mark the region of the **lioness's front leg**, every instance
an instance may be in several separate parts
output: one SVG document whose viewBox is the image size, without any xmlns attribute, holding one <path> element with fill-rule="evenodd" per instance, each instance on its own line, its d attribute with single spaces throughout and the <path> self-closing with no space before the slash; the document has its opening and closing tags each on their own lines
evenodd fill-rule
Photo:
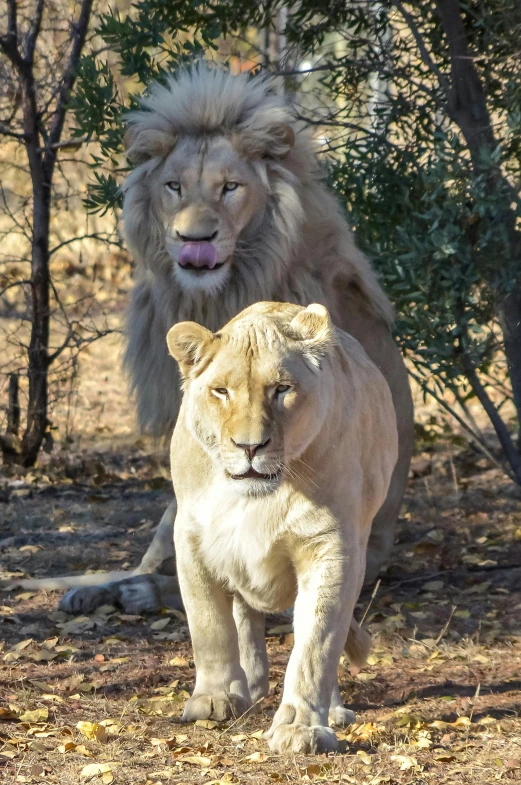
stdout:
<svg viewBox="0 0 521 785">
<path fill-rule="evenodd" d="M 335 535 L 327 535 L 321 543 L 302 548 L 295 561 L 298 583 L 298 592 L 294 613 L 294 625 L 295 643 L 288 665 L 281 704 L 266 735 L 271 750 L 277 752 L 312 753 L 334 751 L 339 747 L 335 734 L 328 726 L 328 713 L 336 681 L 339 659 L 346 641 L 360 582 L 361 560 L 359 553 L 346 555 Z"/>
<path fill-rule="evenodd" d="M 265 627 L 265 615 L 251 607 L 240 594 L 234 594 L 233 613 L 238 635 L 241 665 L 245 672 L 252 702 L 256 703 L 269 694 L 269 667 L 266 648 Z"/>
<path fill-rule="evenodd" d="M 187 722 L 202 719 L 224 720 L 242 715 L 252 704 L 245 673 L 240 663 L 238 636 L 232 613 L 233 597 L 216 581 L 205 567 L 198 550 L 197 542 L 186 530 L 185 521 L 179 521 L 179 515 L 175 532 L 175 543 L 177 558 L 178 577 L 191 635 L 196 669 L 196 682 L 194 691 L 185 708 L 182 719 Z"/>
</svg>

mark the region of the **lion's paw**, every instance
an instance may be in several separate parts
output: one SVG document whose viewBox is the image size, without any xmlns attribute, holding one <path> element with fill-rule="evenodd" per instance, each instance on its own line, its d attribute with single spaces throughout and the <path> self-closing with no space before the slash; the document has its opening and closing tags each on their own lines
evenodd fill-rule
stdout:
<svg viewBox="0 0 521 785">
<path fill-rule="evenodd" d="M 328 717 L 329 725 L 336 727 L 346 727 L 356 722 L 356 716 L 354 712 L 343 707 L 337 706 L 330 708 Z"/>
<path fill-rule="evenodd" d="M 100 606 L 113 603 L 112 593 L 103 586 L 94 586 L 92 587 L 81 587 L 69 590 L 61 599 L 59 605 L 59 610 L 71 615 L 89 615 L 95 611 Z"/>
<path fill-rule="evenodd" d="M 188 701 L 182 716 L 182 722 L 188 722 L 206 719 L 214 720 L 220 722 L 230 719 L 235 719 L 245 714 L 251 707 L 251 702 L 242 696 L 232 693 L 223 693 L 215 695 L 194 695 Z"/>
<path fill-rule="evenodd" d="M 268 744 L 271 751 L 275 753 L 318 754 L 337 751 L 339 746 L 335 733 L 331 729 L 319 725 L 311 726 L 291 724 L 283 724 L 276 727 L 269 735 Z"/>
</svg>

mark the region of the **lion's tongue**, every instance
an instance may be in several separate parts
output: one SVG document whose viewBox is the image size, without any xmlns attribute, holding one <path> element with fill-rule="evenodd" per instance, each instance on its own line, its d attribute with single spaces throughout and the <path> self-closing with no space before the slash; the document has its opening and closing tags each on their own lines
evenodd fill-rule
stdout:
<svg viewBox="0 0 521 785">
<path fill-rule="evenodd" d="M 184 267 L 190 265 L 194 267 L 213 269 L 217 263 L 217 254 L 215 246 L 210 242 L 204 240 L 199 242 L 187 242 L 182 246 L 179 258 L 179 264 Z"/>
</svg>

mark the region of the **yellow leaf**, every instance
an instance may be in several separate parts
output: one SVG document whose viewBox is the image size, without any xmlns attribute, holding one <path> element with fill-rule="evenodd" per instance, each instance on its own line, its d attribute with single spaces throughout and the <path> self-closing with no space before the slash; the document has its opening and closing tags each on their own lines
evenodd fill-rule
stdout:
<svg viewBox="0 0 521 785">
<path fill-rule="evenodd" d="M 28 647 L 32 642 L 33 644 L 33 639 L 25 639 L 16 644 L 13 648 L 13 651 L 15 651 L 19 652 L 23 650 Z"/>
<path fill-rule="evenodd" d="M 112 767 L 118 764 L 112 763 L 95 763 L 86 765 L 80 772 L 80 780 L 89 781 L 95 777 L 99 777 L 105 774 L 110 774 L 112 777 Z"/>
<path fill-rule="evenodd" d="M 211 720 L 197 720 L 195 723 L 196 726 L 208 729 L 214 729 L 218 727 L 219 727 L 219 723 L 217 721 Z"/>
<path fill-rule="evenodd" d="M 98 723 L 93 723 L 85 721 L 79 721 L 76 725 L 76 727 L 86 738 L 104 743 L 107 743 L 107 733 L 105 727 Z"/>
<path fill-rule="evenodd" d="M 58 746 L 58 752 L 65 754 L 65 753 L 76 749 L 77 745 L 73 742 L 71 741 Z"/>
<path fill-rule="evenodd" d="M 20 715 L 19 718 L 21 721 L 34 723 L 43 722 L 48 719 L 48 708 L 43 708 L 41 709 L 37 709 L 30 711 L 29 710 Z"/>
<path fill-rule="evenodd" d="M 268 756 L 266 754 L 259 751 L 257 751 L 242 759 L 240 762 L 244 762 L 261 763 L 267 760 Z"/>
<path fill-rule="evenodd" d="M 189 664 L 188 660 L 182 657 L 175 657 L 170 660 L 169 660 L 168 664 L 171 666 L 178 667 L 187 667 Z"/>
</svg>

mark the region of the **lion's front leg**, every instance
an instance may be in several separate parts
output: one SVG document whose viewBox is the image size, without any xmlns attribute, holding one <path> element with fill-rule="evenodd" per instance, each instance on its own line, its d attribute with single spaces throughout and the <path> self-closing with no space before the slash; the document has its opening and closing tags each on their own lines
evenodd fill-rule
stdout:
<svg viewBox="0 0 521 785">
<path fill-rule="evenodd" d="M 193 539 L 179 520 L 176 524 L 175 541 L 177 556 L 178 577 L 191 635 L 196 669 L 196 682 L 194 691 L 187 703 L 182 718 L 186 722 L 205 719 L 221 721 L 240 716 L 252 706 L 245 672 L 241 666 L 237 632 L 232 613 L 233 598 L 211 575 L 204 565 Z"/>
<path fill-rule="evenodd" d="M 273 752 L 316 753 L 338 750 L 338 743 L 335 734 L 328 726 L 328 714 L 336 681 L 339 659 L 347 637 L 359 585 L 360 561 L 359 556 L 347 558 L 339 542 L 330 542 L 313 548 L 309 555 L 303 552 L 296 561 L 298 592 L 294 614 L 295 645 L 288 664 L 281 704 L 266 735 Z"/>
</svg>

